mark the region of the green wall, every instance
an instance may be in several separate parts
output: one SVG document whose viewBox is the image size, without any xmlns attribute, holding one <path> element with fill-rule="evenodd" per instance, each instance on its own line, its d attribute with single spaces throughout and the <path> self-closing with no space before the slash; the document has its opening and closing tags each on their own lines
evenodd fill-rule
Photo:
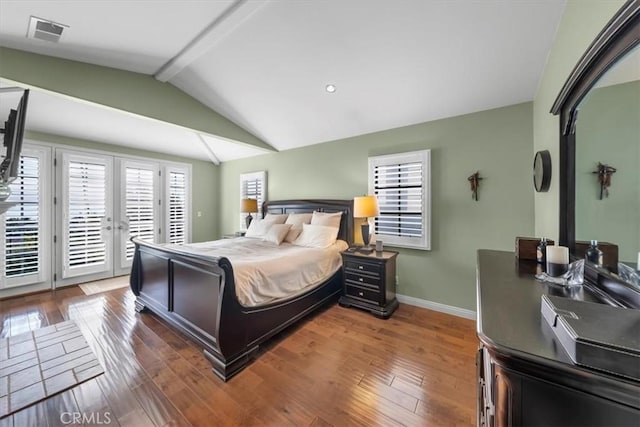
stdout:
<svg viewBox="0 0 640 427">
<path fill-rule="evenodd" d="M 169 83 L 163 83 L 148 75 L 48 56 L 0 47 L 0 77 L 33 88 L 88 101 L 94 104 L 108 107 L 174 124 L 203 133 L 220 136 L 266 149 L 274 149 L 253 135 Z"/>
<path fill-rule="evenodd" d="M 478 248 L 513 250 L 515 236 L 531 236 L 534 228 L 533 205 L 533 188 L 531 175 L 532 155 L 532 103 L 517 105 L 370 134 L 246 159 L 223 163 L 220 167 L 220 233 L 231 233 L 237 229 L 239 213 L 239 174 L 261 170 L 267 170 L 268 199 L 325 198 L 349 199 L 368 192 L 367 178 L 368 156 L 395 153 L 430 148 L 432 163 L 432 251 L 399 249 L 397 293 L 475 311 L 475 282 L 476 252 Z M 477 170 L 485 178 L 481 183 L 478 201 L 473 202 L 467 177 Z"/>
<path fill-rule="evenodd" d="M 619 8 L 624 4 L 624 0 L 568 0 L 543 74 L 540 81 L 533 105 L 533 129 L 534 153 L 540 150 L 549 150 L 551 153 L 553 172 L 551 187 L 547 193 L 535 193 L 535 235 L 557 239 L 559 231 L 559 181 L 558 177 L 559 145 L 559 121 L 557 116 L 553 116 L 549 112 L 564 83 L 575 65 L 594 39 Z"/>
<path fill-rule="evenodd" d="M 135 149 L 92 141 L 82 140 L 55 135 L 36 132 L 26 132 L 26 139 L 36 142 L 42 142 L 107 151 L 116 154 L 139 156 L 167 161 L 187 163 L 192 165 L 192 241 L 196 242 L 216 239 L 220 234 L 218 228 L 219 224 L 217 216 L 219 209 L 219 175 L 220 167 L 212 163 L 193 159 Z M 201 212 L 201 217 L 197 216 L 197 212 Z"/>
<path fill-rule="evenodd" d="M 595 240 L 612 242 L 619 246 L 619 257 L 621 261 L 635 263 L 640 247 L 640 171 L 638 167 L 640 156 L 640 81 L 636 81 L 592 90 L 582 103 L 578 117 L 576 156 L 576 240 Z M 599 199 L 600 188 L 597 177 L 592 171 L 597 170 L 598 161 L 616 167 L 617 171 L 612 177 L 612 184 L 607 198 Z"/>
</svg>

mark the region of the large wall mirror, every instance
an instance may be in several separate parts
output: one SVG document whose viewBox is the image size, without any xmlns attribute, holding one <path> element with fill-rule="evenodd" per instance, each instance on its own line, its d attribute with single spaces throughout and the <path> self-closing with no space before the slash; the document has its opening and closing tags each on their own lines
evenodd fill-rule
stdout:
<svg viewBox="0 0 640 427">
<path fill-rule="evenodd" d="M 591 277 L 600 282 L 625 282 L 633 286 L 634 278 L 622 273 L 637 272 L 640 249 L 640 0 L 629 0 L 604 28 L 573 70 L 550 112 L 560 115 L 560 244 L 567 245 L 575 256 L 582 256 L 583 242 L 594 240 L 610 243 L 617 246 L 617 258 L 600 269 L 590 264 Z"/>
</svg>

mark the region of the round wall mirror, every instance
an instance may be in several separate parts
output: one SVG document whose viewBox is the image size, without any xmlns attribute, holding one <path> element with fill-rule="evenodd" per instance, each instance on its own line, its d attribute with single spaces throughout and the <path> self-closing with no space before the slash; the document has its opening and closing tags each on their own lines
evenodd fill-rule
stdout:
<svg viewBox="0 0 640 427">
<path fill-rule="evenodd" d="M 535 156 L 533 167 L 533 178 L 535 190 L 538 192 L 545 192 L 549 190 L 551 179 L 551 160 L 550 153 L 547 149 L 543 151 L 538 151 Z"/>
</svg>

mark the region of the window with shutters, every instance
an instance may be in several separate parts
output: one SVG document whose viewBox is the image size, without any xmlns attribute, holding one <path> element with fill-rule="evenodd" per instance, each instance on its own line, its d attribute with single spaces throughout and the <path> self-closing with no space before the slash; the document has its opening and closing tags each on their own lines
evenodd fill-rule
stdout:
<svg viewBox="0 0 640 427">
<path fill-rule="evenodd" d="M 155 209 L 158 203 L 154 183 L 154 179 L 157 175 L 157 170 L 148 168 L 126 166 L 125 171 L 125 211 L 126 221 L 129 231 L 129 238 L 126 242 L 126 259 L 132 261 L 135 249 L 135 245 L 129 240 L 132 236 L 146 241 L 155 242 L 157 229 L 155 213 Z"/>
<path fill-rule="evenodd" d="M 377 196 L 380 214 L 375 218 L 374 227 L 376 238 L 391 246 L 405 247 L 429 250 L 430 244 L 430 149 L 412 152 L 381 156 L 369 157 L 369 192 Z"/>
<path fill-rule="evenodd" d="M 240 199 L 245 199 L 249 198 L 257 200 L 258 208 L 258 213 L 251 213 L 253 218 L 262 218 L 262 205 L 266 198 L 266 171 L 258 171 L 260 172 L 245 173 L 240 175 Z M 240 212 L 240 226 L 242 230 L 246 229 L 246 218 L 248 213 Z"/>
<path fill-rule="evenodd" d="M 107 260 L 107 246 L 103 237 L 103 231 L 108 206 L 106 197 L 107 187 L 107 166 L 89 161 L 80 161 L 71 160 L 68 165 L 67 198 L 68 219 L 67 224 L 68 235 L 67 246 L 68 266 L 71 270 L 105 264 Z"/>
<path fill-rule="evenodd" d="M 48 165 L 50 149 L 30 149 L 25 146 L 20 157 L 18 176 L 10 185 L 11 193 L 6 202 L 17 203 L 0 216 L 1 220 L 3 247 L 2 261 L 3 273 L 1 287 L 6 287 L 37 283 L 48 279 L 49 269 L 50 239 L 50 218 L 46 202 L 49 191 L 46 178 L 49 169 Z"/>
<path fill-rule="evenodd" d="M 189 223 L 189 199 L 188 201 L 189 175 L 188 170 L 179 168 L 168 167 L 166 170 L 166 182 L 165 187 L 166 201 L 166 239 L 167 243 L 182 244 L 190 242 Z"/>
</svg>

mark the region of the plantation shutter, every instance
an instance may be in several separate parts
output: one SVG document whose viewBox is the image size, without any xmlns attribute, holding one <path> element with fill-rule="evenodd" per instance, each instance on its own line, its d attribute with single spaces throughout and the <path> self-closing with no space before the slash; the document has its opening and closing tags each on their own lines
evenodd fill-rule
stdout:
<svg viewBox="0 0 640 427">
<path fill-rule="evenodd" d="M 385 156 L 370 157 L 370 188 L 372 193 L 377 196 L 380 214 L 374 219 L 376 239 L 392 245 L 429 249 L 429 226 L 430 207 L 428 187 L 429 165 L 429 153 L 424 151 Z"/>
<path fill-rule="evenodd" d="M 107 263 L 106 244 L 102 236 L 102 230 L 107 209 L 105 197 L 106 190 L 106 166 L 102 164 L 96 164 L 80 161 L 70 161 L 68 168 L 68 217 L 67 264 L 70 269 L 94 266 Z"/>
<path fill-rule="evenodd" d="M 40 234 L 41 220 L 40 197 L 40 161 L 38 157 L 32 157 L 22 155 L 20 161 L 17 178 L 10 184 L 11 194 L 6 202 L 18 203 L 6 212 L 4 218 L 5 266 L 4 274 L 6 278 L 22 277 L 39 273 L 41 261 L 40 256 L 42 243 Z"/>
<path fill-rule="evenodd" d="M 257 218 L 262 218 L 262 207 L 263 203 L 266 199 L 266 172 L 264 171 L 242 174 L 241 173 L 240 184 L 241 189 L 240 194 L 240 199 L 246 199 L 248 198 L 257 200 L 258 208 L 258 213 L 251 213 L 252 217 Z M 248 213 L 244 213 L 240 212 L 240 219 L 241 229 L 246 229 L 246 222 L 245 220 Z"/>
<path fill-rule="evenodd" d="M 136 237 L 146 241 L 155 242 L 156 231 L 155 216 L 155 207 L 157 203 L 154 188 L 154 179 L 157 174 L 154 170 L 146 168 L 126 167 L 125 181 L 125 213 L 127 220 L 129 231 L 129 238 Z M 126 260 L 132 260 L 136 246 L 127 238 L 126 247 Z"/>
<path fill-rule="evenodd" d="M 168 176 L 168 227 L 167 240 L 169 243 L 182 244 L 187 243 L 187 178 L 186 173 L 177 171 L 169 171 Z"/>
</svg>

